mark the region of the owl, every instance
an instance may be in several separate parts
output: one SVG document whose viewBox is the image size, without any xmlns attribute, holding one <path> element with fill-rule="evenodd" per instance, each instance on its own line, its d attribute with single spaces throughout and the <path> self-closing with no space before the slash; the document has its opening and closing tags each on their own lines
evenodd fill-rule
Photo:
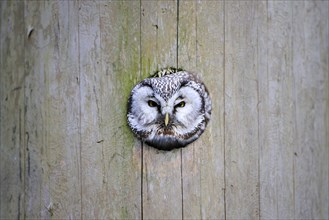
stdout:
<svg viewBox="0 0 329 220">
<path fill-rule="evenodd" d="M 155 73 L 153 77 L 147 78 L 135 85 L 130 94 L 128 102 L 128 110 L 127 117 L 129 126 L 137 137 L 149 145 L 161 150 L 168 151 L 177 148 L 185 147 L 185 146 L 199 138 L 204 131 L 211 115 L 211 100 L 208 92 L 205 86 L 198 76 L 181 69 L 170 68 L 166 68 Z"/>
</svg>

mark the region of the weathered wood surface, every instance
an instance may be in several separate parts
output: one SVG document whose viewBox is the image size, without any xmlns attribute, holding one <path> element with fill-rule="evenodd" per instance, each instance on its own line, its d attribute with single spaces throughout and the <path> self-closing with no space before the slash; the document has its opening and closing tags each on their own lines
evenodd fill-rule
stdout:
<svg viewBox="0 0 329 220">
<path fill-rule="evenodd" d="M 166 218 L 225 219 L 329 219 L 329 1 L 167 1 L 142 1 L 0 1 L 0 219 L 26 218 L 85 219 L 162 219 Z M 126 124 L 126 101 L 133 85 L 157 69 L 165 66 L 177 66 L 197 72 L 202 76 L 211 94 L 213 103 L 212 119 L 206 131 L 200 139 L 186 148 L 165 152 L 153 149 L 134 138 Z"/>
<path fill-rule="evenodd" d="M 0 140 L 0 218 L 21 218 L 22 210 L 25 204 L 24 198 L 25 184 L 25 172 L 26 162 L 24 145 L 25 147 L 24 108 L 24 43 L 25 31 L 22 26 L 24 23 L 24 4 L 11 2 L 2 2 L 0 5 L 0 59 Z"/>
<path fill-rule="evenodd" d="M 225 3 L 225 89 L 225 167 L 226 209 L 226 217 L 230 219 L 247 218 L 257 219 L 259 215 L 259 170 L 258 163 L 259 159 L 258 118 L 257 109 L 258 105 L 257 80 L 257 28 L 258 30 L 257 20 L 262 18 L 257 16 L 258 11 L 257 7 L 259 3 L 255 2 L 242 2 L 229 1 Z"/>
<path fill-rule="evenodd" d="M 116 1 L 112 2 L 100 1 L 80 1 L 79 6 L 80 76 L 80 91 L 81 101 L 80 105 L 81 137 L 81 192 L 82 206 L 81 217 L 87 219 L 103 219 L 110 218 L 123 219 L 128 218 L 133 219 L 141 217 L 141 148 L 139 142 L 133 138 L 126 125 L 126 104 L 131 87 L 139 80 L 139 63 L 140 59 L 139 38 L 139 12 L 133 9 L 140 6 L 138 2 L 126 2 Z"/>
</svg>

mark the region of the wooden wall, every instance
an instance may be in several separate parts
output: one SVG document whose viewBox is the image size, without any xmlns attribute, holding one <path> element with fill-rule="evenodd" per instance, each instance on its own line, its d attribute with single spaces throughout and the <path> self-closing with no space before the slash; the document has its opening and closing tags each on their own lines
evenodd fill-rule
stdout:
<svg viewBox="0 0 329 220">
<path fill-rule="evenodd" d="M 0 60 L 0 188 L 0 219 L 18 218 L 109 219 L 166 219 L 192 218 L 222 219 L 329 219 L 329 1 L 229 1 L 185 0 L 129 1 L 19 1 L 9 0 L 0 2 L 1 29 Z M 155 150 L 137 140 L 126 125 L 126 102 L 132 86 L 157 69 L 166 66 L 177 66 L 200 73 L 210 91 L 213 103 L 212 120 L 200 139 L 186 148 L 167 152 Z"/>
</svg>

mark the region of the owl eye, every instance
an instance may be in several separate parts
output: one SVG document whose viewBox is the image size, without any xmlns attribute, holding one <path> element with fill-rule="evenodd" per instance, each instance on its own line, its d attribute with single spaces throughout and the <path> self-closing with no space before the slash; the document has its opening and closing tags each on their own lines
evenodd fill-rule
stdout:
<svg viewBox="0 0 329 220">
<path fill-rule="evenodd" d="M 152 107 L 157 107 L 158 106 L 157 103 L 151 100 L 149 100 L 148 103 L 149 106 Z"/>
<path fill-rule="evenodd" d="M 186 101 L 183 101 L 181 102 L 176 105 L 175 104 L 175 108 L 180 107 L 180 108 L 184 107 L 186 103 L 184 102 Z"/>
</svg>

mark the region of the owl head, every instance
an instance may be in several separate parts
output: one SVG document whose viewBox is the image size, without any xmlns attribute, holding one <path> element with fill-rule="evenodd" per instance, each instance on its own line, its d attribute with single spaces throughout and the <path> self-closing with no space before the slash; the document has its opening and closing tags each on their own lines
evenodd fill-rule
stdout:
<svg viewBox="0 0 329 220">
<path fill-rule="evenodd" d="M 158 149 L 165 150 L 171 150 L 175 148 L 185 147 L 188 144 L 194 141 L 203 133 L 210 118 L 211 112 L 211 100 L 205 86 L 197 76 L 184 70 L 179 70 L 172 68 L 159 70 L 154 77 L 146 78 L 135 86 L 132 90 L 128 102 L 128 124 L 137 137 L 148 144 Z"/>
</svg>

